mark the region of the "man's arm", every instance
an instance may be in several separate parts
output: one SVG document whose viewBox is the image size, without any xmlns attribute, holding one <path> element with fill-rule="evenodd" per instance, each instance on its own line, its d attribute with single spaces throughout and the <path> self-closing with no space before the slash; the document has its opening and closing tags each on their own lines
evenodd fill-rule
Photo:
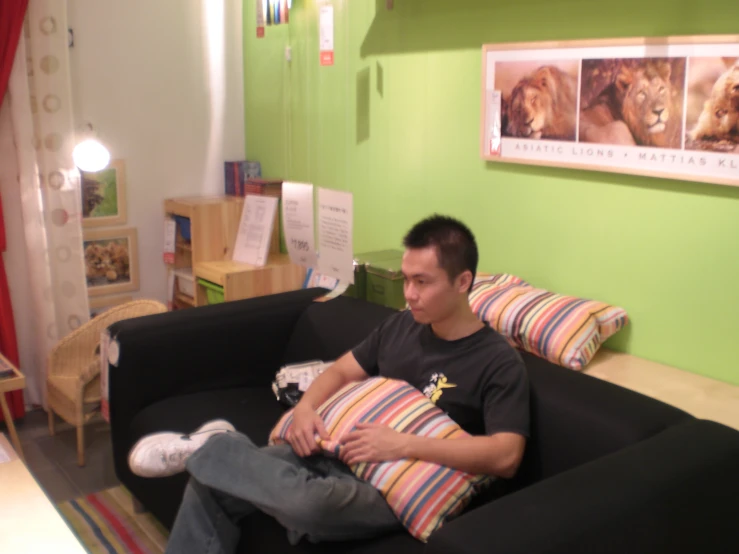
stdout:
<svg viewBox="0 0 739 554">
<path fill-rule="evenodd" d="M 513 433 L 502 432 L 489 436 L 477 436 L 449 441 L 413 436 L 408 437 L 405 457 L 421 459 L 470 473 L 492 475 L 505 478 L 510 478 L 514 476 L 522 460 L 526 440 L 523 436 Z"/>
<path fill-rule="evenodd" d="M 349 351 L 338 359 L 314 380 L 301 398 L 298 405 L 303 405 L 308 406 L 313 410 L 317 409 L 320 405 L 332 395 L 343 387 L 351 382 L 360 381 L 366 379 L 368 375 L 359 364 L 354 357 L 353 353 Z"/>
<path fill-rule="evenodd" d="M 406 458 L 419 459 L 473 474 L 484 474 L 507 478 L 514 476 L 522 459 L 526 440 L 522 435 L 516 433 L 502 432 L 487 436 L 479 436 L 457 439 L 434 439 L 397 432 L 388 427 L 374 424 L 359 424 L 356 430 L 344 437 L 341 458 L 347 465 L 367 461 L 375 462 Z"/>
<path fill-rule="evenodd" d="M 322 421 L 316 410 L 322 403 L 347 384 L 365 379 L 369 376 L 358 363 L 351 351 L 346 353 L 314 380 L 294 409 L 292 429 L 286 438 L 297 454 L 304 457 L 320 451 L 315 439 L 316 432 L 323 439 L 329 438 Z"/>
</svg>

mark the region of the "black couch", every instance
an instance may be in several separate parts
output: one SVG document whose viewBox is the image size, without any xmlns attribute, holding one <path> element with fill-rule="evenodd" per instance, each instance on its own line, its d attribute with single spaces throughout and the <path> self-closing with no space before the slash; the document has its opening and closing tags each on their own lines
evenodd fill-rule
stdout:
<svg viewBox="0 0 739 554">
<path fill-rule="evenodd" d="M 739 499 L 739 432 L 718 423 L 699 420 L 672 406 L 524 353 L 532 391 L 532 433 L 519 474 L 496 489 L 496 499 L 478 499 L 464 514 L 447 523 L 424 544 L 403 533 L 357 542 L 288 545 L 283 528 L 262 513 L 245 519 L 239 552 L 257 553 L 333 552 L 340 553 L 470 553 L 523 554 L 736 552 L 739 536 L 736 504 Z M 266 443 L 269 430 L 283 411 L 269 387 L 280 365 L 313 359 L 333 360 L 352 347 L 393 311 L 367 302 L 343 297 L 324 303 L 313 301 L 323 290 L 310 289 L 117 322 L 109 329 L 121 347 L 118 364 L 109 368 L 110 411 L 115 469 L 119 479 L 166 527 L 171 527 L 188 477 L 184 474 L 162 479 L 142 479 L 131 474 L 126 456 L 134 443 L 145 434 L 165 430 L 190 431 L 211 418 L 225 418 L 258 443 Z"/>
</svg>

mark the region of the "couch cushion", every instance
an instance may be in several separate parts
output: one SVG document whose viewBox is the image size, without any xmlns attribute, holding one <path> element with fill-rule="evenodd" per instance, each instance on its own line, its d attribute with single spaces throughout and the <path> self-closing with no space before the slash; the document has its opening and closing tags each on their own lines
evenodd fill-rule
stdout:
<svg viewBox="0 0 739 554">
<path fill-rule="evenodd" d="M 228 420 L 241 432 L 247 435 L 258 445 L 266 445 L 269 432 L 284 411 L 269 388 L 247 388 L 208 391 L 172 397 L 153 404 L 138 413 L 131 423 L 131 437 L 141 437 L 147 434 L 166 430 L 190 432 L 209 420 L 220 418 Z"/>
<path fill-rule="evenodd" d="M 521 352 L 527 368 L 531 390 L 531 438 L 527 445 L 522 465 L 516 478 L 516 486 L 524 486 L 617 451 L 631 444 L 648 438 L 673 425 L 692 418 L 688 413 L 660 401 L 602 380 L 561 367 L 529 353 Z"/>
<path fill-rule="evenodd" d="M 305 310 L 296 324 L 285 353 L 284 364 L 295 363 L 310 360 L 334 360 L 353 348 L 363 340 L 385 319 L 397 311 L 392 309 L 362 300 L 341 296 L 326 302 L 316 302 Z"/>
<path fill-rule="evenodd" d="M 447 519 L 459 514 L 477 492 L 490 482 L 490 478 L 483 475 L 474 475 L 425 461 L 413 459 L 401 459 L 386 462 L 353 464 L 349 467 L 361 479 L 373 485 L 383 496 L 397 517 L 413 536 L 424 542 Z M 319 442 L 327 455 L 339 456 L 341 439 L 354 430 L 359 423 L 375 423 L 389 426 L 397 431 L 425 437 L 453 440 L 470 436 L 461 427 L 417 389 L 403 381 L 377 377 L 348 385 L 329 398 L 317 411 L 324 421 L 330 440 Z M 292 425 L 292 410 L 278 422 L 270 441 L 283 442 Z"/>
</svg>

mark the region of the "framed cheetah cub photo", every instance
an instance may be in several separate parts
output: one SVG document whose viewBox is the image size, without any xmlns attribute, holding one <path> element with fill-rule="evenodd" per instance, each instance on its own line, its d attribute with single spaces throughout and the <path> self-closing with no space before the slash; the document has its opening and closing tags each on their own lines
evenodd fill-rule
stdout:
<svg viewBox="0 0 739 554">
<path fill-rule="evenodd" d="M 106 230 L 89 230 L 84 233 L 83 247 L 88 295 L 91 297 L 135 291 L 139 289 L 139 274 L 137 244 L 137 233 L 135 228 L 123 228 Z"/>
</svg>

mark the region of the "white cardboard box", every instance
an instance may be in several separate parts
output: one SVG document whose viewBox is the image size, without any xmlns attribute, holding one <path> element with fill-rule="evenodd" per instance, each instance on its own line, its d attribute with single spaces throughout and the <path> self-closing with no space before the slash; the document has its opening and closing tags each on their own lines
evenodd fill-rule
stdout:
<svg viewBox="0 0 739 554">
<path fill-rule="evenodd" d="M 192 268 L 181 268 L 174 271 L 177 281 L 179 291 L 187 296 L 194 297 L 195 293 L 195 289 L 194 278 Z"/>
</svg>

